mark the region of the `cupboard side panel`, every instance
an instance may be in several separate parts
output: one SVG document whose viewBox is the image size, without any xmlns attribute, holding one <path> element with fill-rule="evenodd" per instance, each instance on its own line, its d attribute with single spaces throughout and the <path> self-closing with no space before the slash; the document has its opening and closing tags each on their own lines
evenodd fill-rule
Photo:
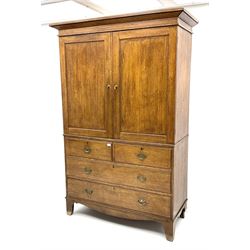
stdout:
<svg viewBox="0 0 250 250">
<path fill-rule="evenodd" d="M 188 158 L 188 137 L 186 137 L 178 143 L 175 147 L 174 152 L 174 161 L 172 182 L 173 202 L 173 213 L 172 215 L 174 219 L 176 215 L 177 215 L 184 202 L 186 201 L 187 197 L 187 180 Z"/>
<path fill-rule="evenodd" d="M 189 111 L 189 99 L 190 77 L 191 56 L 192 36 L 190 33 L 179 27 L 177 29 L 177 52 L 176 75 L 176 98 L 175 103 L 176 101 L 175 108 L 175 142 L 177 142 L 187 135 L 188 135 Z"/>
</svg>

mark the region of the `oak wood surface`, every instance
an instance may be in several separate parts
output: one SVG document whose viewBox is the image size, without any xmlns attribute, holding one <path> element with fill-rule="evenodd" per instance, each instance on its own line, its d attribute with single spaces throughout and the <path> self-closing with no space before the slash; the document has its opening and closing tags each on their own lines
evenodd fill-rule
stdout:
<svg viewBox="0 0 250 250">
<path fill-rule="evenodd" d="M 188 149 L 188 137 L 185 137 L 181 142 L 177 144 L 174 150 L 174 163 L 172 179 L 173 200 L 172 205 L 173 205 L 172 218 L 174 218 L 177 214 L 184 201 L 187 199 L 187 181 Z"/>
<path fill-rule="evenodd" d="M 71 156 L 77 156 L 81 157 L 98 159 L 103 160 L 111 161 L 112 159 L 112 144 L 107 142 L 102 141 L 84 140 L 74 140 L 66 139 L 65 141 L 66 151 L 66 155 Z"/>
<path fill-rule="evenodd" d="M 176 61 L 177 59 L 176 66 L 176 86 L 175 109 L 175 142 L 180 140 L 188 134 L 189 107 L 189 91 L 190 79 L 191 57 L 191 47 L 192 45 L 191 34 L 190 34 L 181 28 L 177 27 L 177 50 Z"/>
<path fill-rule="evenodd" d="M 158 215 L 143 212 L 127 208 L 119 207 L 114 205 L 106 204 L 98 202 L 77 197 L 66 197 L 66 199 L 73 200 L 75 204 L 76 203 L 79 203 L 84 205 L 90 208 L 92 208 L 105 214 L 114 216 L 122 218 L 125 218 L 133 220 L 149 220 L 156 221 L 162 223 L 163 223 L 167 220 L 171 220 L 168 218 Z"/>
<path fill-rule="evenodd" d="M 136 164 L 155 167 L 167 168 L 171 168 L 171 164 L 172 150 L 168 148 L 163 148 L 148 146 L 131 145 L 125 144 L 115 144 L 114 147 L 114 162 L 129 163 Z M 140 158 L 141 154 L 143 156 L 144 154 L 145 159 Z"/>
<path fill-rule="evenodd" d="M 169 133 L 168 128 L 169 123 L 167 119 L 169 114 L 166 111 L 172 100 L 169 99 L 171 81 L 169 72 L 174 70 L 170 61 L 171 57 L 170 53 L 176 53 L 170 49 L 174 40 L 174 30 L 167 28 L 157 28 L 153 29 L 144 29 L 131 31 L 115 32 L 113 35 L 113 82 L 118 85 L 114 95 L 115 101 L 114 110 L 115 114 L 114 129 L 114 134 L 115 138 L 128 139 L 133 139 L 133 135 L 139 140 L 145 141 L 150 140 L 158 142 L 166 141 L 166 134 Z"/>
<path fill-rule="evenodd" d="M 170 207 L 171 199 L 167 196 L 153 194 L 145 192 L 140 192 L 114 186 L 106 185 L 101 184 L 87 181 L 83 181 L 72 179 L 68 179 L 68 196 L 81 198 L 95 201 L 99 201 L 99 202 L 132 209 L 158 215 L 165 217 L 170 217 Z"/>
<path fill-rule="evenodd" d="M 162 143 L 148 142 L 124 140 L 113 138 L 105 138 L 97 137 L 81 136 L 73 134 L 64 134 L 65 139 L 76 140 L 81 140 L 86 141 L 84 140 L 95 141 L 99 141 L 106 142 L 117 143 L 133 145 L 139 145 L 143 146 L 145 145 L 149 146 L 166 148 L 170 148 L 170 149 L 175 147 L 175 144 Z"/>
<path fill-rule="evenodd" d="M 66 205 L 67 213 L 68 215 L 72 215 L 74 211 L 74 201 L 71 199 L 66 199 Z"/>
<path fill-rule="evenodd" d="M 64 105 L 67 107 L 64 110 L 64 116 L 65 132 L 74 134 L 95 136 L 104 137 L 110 137 L 112 132 L 111 115 L 110 92 L 109 83 L 110 85 L 111 67 L 110 34 L 93 34 L 89 35 L 60 38 L 63 57 L 62 67 L 63 77 L 62 77 Z"/>
<path fill-rule="evenodd" d="M 133 187 L 142 188 L 142 189 L 159 191 L 165 193 L 171 193 L 171 170 L 159 169 L 137 165 L 119 164 L 106 162 L 75 157 L 67 157 L 67 176 L 74 178 L 80 178 L 88 180 L 94 180 L 106 182 L 114 184 L 121 184 Z"/>
<path fill-rule="evenodd" d="M 174 237 L 175 226 L 177 218 L 183 217 L 186 209 L 187 191 L 188 122 L 188 116 L 191 49 L 191 39 L 192 27 L 198 23 L 189 13 L 182 9 L 163 10 L 63 23 L 50 25 L 59 30 L 64 129 L 65 141 L 66 178 L 67 195 L 66 200 L 67 212 L 70 216 L 73 212 L 75 201 L 107 214 L 128 219 L 154 220 L 162 223 L 168 240 L 172 241 Z"/>
<path fill-rule="evenodd" d="M 145 217 L 145 213 L 143 214 L 135 213 L 135 211 L 132 212 L 127 209 L 125 209 L 121 208 L 117 209 L 113 206 L 110 206 L 100 205 L 100 203 L 96 203 L 89 201 L 86 200 L 82 201 L 84 205 L 97 211 L 102 213 L 120 218 L 122 218 L 132 220 L 151 220 L 155 219 L 155 216 L 150 215 L 146 215 Z"/>
<path fill-rule="evenodd" d="M 77 28 L 65 29 L 59 30 L 59 37 L 72 36 L 84 34 L 98 33 L 111 32 L 129 30 L 143 29 L 147 28 L 160 27 L 174 27 L 178 26 L 181 27 L 190 33 L 192 33 L 192 27 L 187 24 L 177 17 L 173 17 L 175 18 L 170 18 L 156 19 L 141 21 L 135 21 L 127 23 L 115 23 L 111 25 L 103 25 L 88 27 Z"/>
<path fill-rule="evenodd" d="M 184 202 L 177 213 L 176 213 L 175 217 L 164 221 L 165 222 L 162 222 L 165 232 L 166 237 L 168 241 L 173 241 L 174 239 L 175 233 L 176 223 L 179 218 L 184 218 L 184 214 L 187 207 L 187 200 L 184 201 Z"/>
<path fill-rule="evenodd" d="M 51 23 L 50 26 L 59 30 L 64 29 L 62 30 L 68 29 L 97 26 L 107 24 L 105 25 L 110 25 L 118 23 L 127 23 L 135 21 L 153 20 L 155 19 L 170 18 L 177 17 L 192 27 L 196 25 L 198 22 L 186 9 L 182 8 L 178 8 L 174 9 L 165 9 L 145 11 L 143 12 L 123 14 L 111 16 L 100 17 L 75 21 L 71 21 L 55 23 Z"/>
</svg>

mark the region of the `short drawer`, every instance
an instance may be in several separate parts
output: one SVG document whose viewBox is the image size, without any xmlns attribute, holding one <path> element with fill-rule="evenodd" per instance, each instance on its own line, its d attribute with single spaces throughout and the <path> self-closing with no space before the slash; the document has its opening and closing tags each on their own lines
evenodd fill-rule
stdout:
<svg viewBox="0 0 250 250">
<path fill-rule="evenodd" d="M 75 156 L 89 158 L 111 161 L 112 157 L 112 144 L 109 142 L 100 141 L 88 140 L 65 139 L 66 153 L 66 155 L 71 156 Z"/>
<path fill-rule="evenodd" d="M 67 175 L 73 177 L 77 178 L 81 178 L 93 180 L 97 180 L 110 183 L 119 184 L 146 189 L 168 193 L 172 192 L 171 191 L 171 170 L 167 169 L 161 169 L 149 167 L 140 166 L 124 164 L 112 164 L 112 163 L 86 159 L 74 157 L 67 157 Z"/>
<path fill-rule="evenodd" d="M 162 147 L 146 146 L 135 145 L 123 144 L 115 144 L 114 147 L 114 154 L 115 160 L 116 162 L 129 163 L 141 165 L 152 166 L 157 167 L 170 168 L 171 166 L 171 154 L 172 150 L 169 148 Z"/>
<path fill-rule="evenodd" d="M 118 187 L 114 186 L 85 181 L 76 180 L 72 179 L 68 179 L 68 196 L 74 198 L 85 199 L 116 206 L 131 209 L 153 214 L 158 215 L 165 217 L 170 217 L 170 197 L 163 195 L 153 194 L 145 192 L 141 192 Z"/>
</svg>

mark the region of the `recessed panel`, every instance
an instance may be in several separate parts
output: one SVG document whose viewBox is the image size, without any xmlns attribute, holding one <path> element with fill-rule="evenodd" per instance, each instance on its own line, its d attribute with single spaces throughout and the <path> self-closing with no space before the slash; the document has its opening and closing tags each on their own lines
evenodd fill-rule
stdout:
<svg viewBox="0 0 250 250">
<path fill-rule="evenodd" d="M 145 37 L 136 37 L 120 40 L 119 63 L 120 69 L 121 95 L 120 93 L 121 103 L 121 115 L 120 132 L 136 133 L 162 135 L 166 135 L 167 124 L 166 115 L 167 105 L 167 97 L 168 55 L 168 35 Z"/>
<path fill-rule="evenodd" d="M 67 85 L 68 122 L 68 126 L 72 128 L 105 130 L 105 92 L 104 88 L 105 78 L 105 50 L 104 41 L 89 41 L 87 42 L 70 43 L 65 45 L 66 57 Z"/>
</svg>

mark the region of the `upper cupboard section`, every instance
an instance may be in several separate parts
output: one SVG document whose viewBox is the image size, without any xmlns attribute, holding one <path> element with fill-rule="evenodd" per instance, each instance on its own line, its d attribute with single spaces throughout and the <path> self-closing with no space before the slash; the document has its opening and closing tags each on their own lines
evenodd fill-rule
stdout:
<svg viewBox="0 0 250 250">
<path fill-rule="evenodd" d="M 156 142 L 167 142 L 172 140 L 174 132 L 174 93 L 176 34 L 176 29 L 164 27 L 116 32 L 63 37 L 60 38 L 63 95 L 64 109 L 64 129 L 65 133 L 87 136 L 115 138 L 129 140 Z"/>
</svg>

